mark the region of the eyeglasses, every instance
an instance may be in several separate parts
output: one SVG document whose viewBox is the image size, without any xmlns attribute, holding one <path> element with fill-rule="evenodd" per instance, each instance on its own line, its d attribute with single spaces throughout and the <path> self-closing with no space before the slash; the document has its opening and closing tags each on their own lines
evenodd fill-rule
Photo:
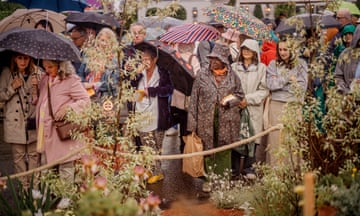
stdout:
<svg viewBox="0 0 360 216">
<path fill-rule="evenodd" d="M 344 17 L 336 17 L 336 19 L 339 19 L 337 20 L 342 19 L 346 17 Z"/>
</svg>

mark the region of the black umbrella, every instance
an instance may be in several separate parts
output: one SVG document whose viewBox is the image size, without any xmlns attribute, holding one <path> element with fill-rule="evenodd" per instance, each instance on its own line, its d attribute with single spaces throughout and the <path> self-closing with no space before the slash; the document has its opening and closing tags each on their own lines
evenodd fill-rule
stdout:
<svg viewBox="0 0 360 216">
<path fill-rule="evenodd" d="M 117 20 L 116 18 L 109 14 L 102 14 L 94 12 L 75 12 L 70 14 L 69 14 L 65 21 L 79 26 L 90 27 L 96 29 L 98 32 L 101 28 L 106 27 L 108 27 L 114 30 L 119 30 L 120 28 L 120 24 Z"/>
<path fill-rule="evenodd" d="M 80 61 L 80 56 L 78 48 L 68 39 L 60 35 L 54 33 L 39 29 L 32 29 L 16 28 L 9 31 L 0 34 L 0 49 L 13 51 L 25 54 L 33 57 L 37 59 L 59 60 L 60 61 L 68 60 L 75 61 Z"/>
<path fill-rule="evenodd" d="M 154 40 L 155 41 L 145 41 L 135 46 L 135 48 L 139 50 L 152 49 L 156 49 L 158 54 L 158 59 L 157 63 L 158 67 L 169 71 L 170 77 L 175 89 L 176 89 L 188 96 L 191 95 L 192 86 L 194 79 L 192 76 L 193 72 L 192 71 L 192 67 L 183 60 L 178 52 L 170 47 L 158 41 Z"/>
<path fill-rule="evenodd" d="M 274 31 L 280 34 L 285 34 L 294 33 L 296 30 L 296 25 L 301 23 L 301 26 L 306 27 L 304 28 L 308 30 L 312 28 L 316 28 L 317 24 L 319 24 L 321 28 L 339 27 L 341 25 L 340 24 L 333 16 L 330 15 L 312 14 L 307 13 L 303 14 L 294 16 L 282 21 L 279 25 Z"/>
</svg>

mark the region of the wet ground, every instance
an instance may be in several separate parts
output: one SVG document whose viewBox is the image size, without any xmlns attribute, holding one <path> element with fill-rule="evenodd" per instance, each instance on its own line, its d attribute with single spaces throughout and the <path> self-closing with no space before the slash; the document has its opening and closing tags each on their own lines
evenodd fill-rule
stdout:
<svg viewBox="0 0 360 216">
<path fill-rule="evenodd" d="M 185 199 L 195 204 L 204 202 L 207 197 L 201 192 L 201 188 L 203 180 L 198 178 L 194 178 L 186 174 L 182 173 L 182 160 L 178 159 L 179 160 L 167 160 L 162 162 L 162 168 L 164 171 L 165 176 L 164 180 L 155 184 L 148 186 L 148 189 L 153 191 L 162 198 L 162 207 L 167 208 L 172 202 L 182 200 L 180 199 Z M 176 136 L 166 136 L 164 140 L 163 147 L 163 155 L 174 154 L 179 154 L 180 137 Z"/>
</svg>

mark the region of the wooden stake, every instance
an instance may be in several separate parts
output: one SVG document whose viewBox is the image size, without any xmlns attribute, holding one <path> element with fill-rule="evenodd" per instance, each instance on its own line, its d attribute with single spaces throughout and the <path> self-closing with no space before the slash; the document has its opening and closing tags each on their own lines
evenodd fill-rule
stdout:
<svg viewBox="0 0 360 216">
<path fill-rule="evenodd" d="M 304 176 L 304 188 L 305 186 L 304 195 L 304 209 L 303 207 L 304 216 L 314 216 L 315 205 L 314 186 L 314 174 L 312 173 L 306 173 Z"/>
</svg>

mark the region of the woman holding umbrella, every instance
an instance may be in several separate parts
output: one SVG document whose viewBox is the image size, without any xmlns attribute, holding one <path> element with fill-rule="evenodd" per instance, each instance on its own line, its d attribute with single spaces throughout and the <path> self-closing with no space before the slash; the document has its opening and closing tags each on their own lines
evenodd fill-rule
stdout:
<svg viewBox="0 0 360 216">
<path fill-rule="evenodd" d="M 61 140 L 57 133 L 56 128 L 53 122 L 63 120 L 70 109 L 80 113 L 86 105 L 90 103 L 89 97 L 81 82 L 80 78 L 76 75 L 74 67 L 70 61 L 43 60 L 42 64 L 47 74 L 43 76 L 39 84 L 40 93 L 36 109 L 38 128 L 38 143 L 37 150 L 42 153 L 42 161 L 46 163 L 51 163 L 58 160 L 78 148 L 82 147 L 83 143 L 71 139 Z M 75 156 L 61 163 L 58 167 L 60 178 L 70 182 L 74 181 L 75 168 L 73 162 L 77 157 Z"/>
<path fill-rule="evenodd" d="M 142 51 L 141 57 L 142 63 L 139 68 L 138 73 L 135 80 L 132 81 L 132 86 L 136 88 L 137 93 L 139 97 L 136 98 L 135 111 L 141 113 L 150 113 L 150 118 L 144 120 L 138 128 L 139 135 L 142 145 L 152 147 L 156 152 L 161 153 L 162 145 L 164 137 L 165 131 L 170 128 L 170 107 L 169 100 L 170 96 L 173 91 L 173 86 L 169 76 L 169 71 L 157 66 L 158 56 L 158 51 L 156 47 L 146 46 Z M 161 164 L 159 160 L 157 160 L 153 172 L 153 176 L 148 179 L 148 183 L 156 183 L 164 178 L 161 168 Z"/>
<path fill-rule="evenodd" d="M 37 73 L 39 70 L 35 65 L 32 58 L 30 56 L 19 53 L 14 53 L 11 58 L 10 67 L 5 67 L 2 72 L 0 78 L 0 102 L 5 103 L 4 112 L 4 141 L 11 144 L 13 157 L 14 169 L 16 173 L 27 171 L 27 170 L 36 168 L 38 162 L 36 148 L 35 104 L 37 97 L 37 84 L 38 78 Z M 24 187 L 27 187 L 30 180 L 25 177 L 20 178 L 20 179 Z"/>
</svg>

